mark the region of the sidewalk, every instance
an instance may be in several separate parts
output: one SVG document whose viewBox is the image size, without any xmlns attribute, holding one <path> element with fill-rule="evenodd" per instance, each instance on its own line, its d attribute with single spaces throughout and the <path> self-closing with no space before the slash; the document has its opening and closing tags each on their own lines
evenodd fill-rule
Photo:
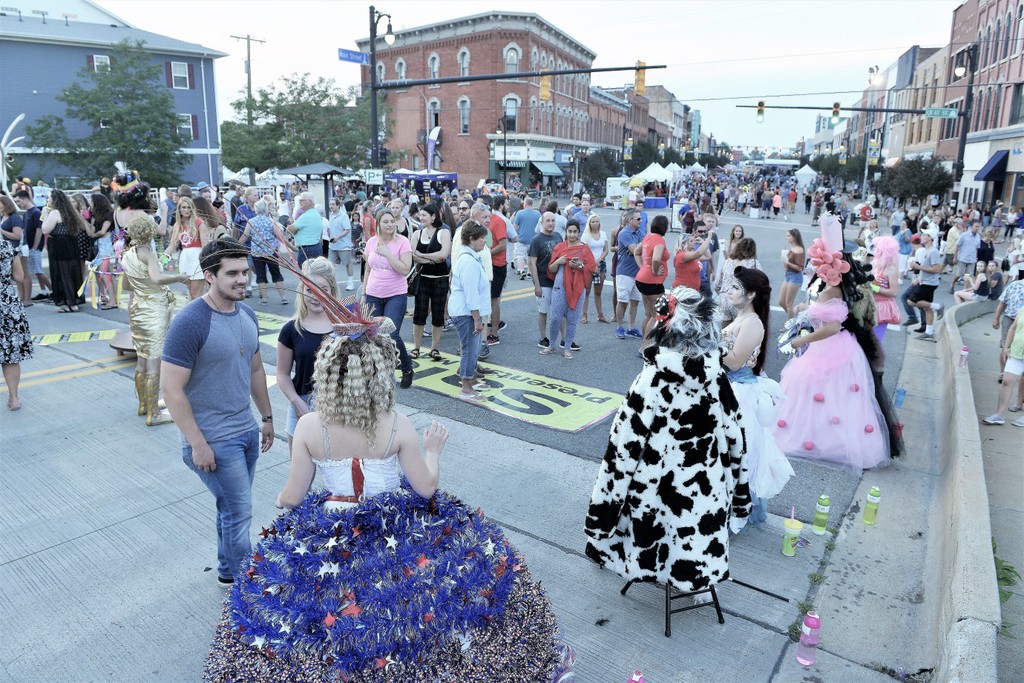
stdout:
<svg viewBox="0 0 1024 683">
<path fill-rule="evenodd" d="M 1008 413 L 1006 425 L 991 426 L 981 423 L 981 419 L 995 412 L 999 388 L 998 381 L 999 332 L 991 327 L 992 315 L 985 315 L 961 327 L 964 344 L 971 348 L 970 365 L 971 379 L 982 442 L 992 533 L 998 547 L 997 555 L 1024 573 L 1024 429 L 1012 426 L 1010 422 L 1022 414 Z M 1020 680 L 1024 673 L 1024 586 L 1020 584 L 1010 589 L 1016 594 L 1001 606 L 1003 623 L 1015 625 L 1008 631 L 1014 638 L 1000 634 L 998 641 L 998 668 L 1000 681 Z"/>
</svg>

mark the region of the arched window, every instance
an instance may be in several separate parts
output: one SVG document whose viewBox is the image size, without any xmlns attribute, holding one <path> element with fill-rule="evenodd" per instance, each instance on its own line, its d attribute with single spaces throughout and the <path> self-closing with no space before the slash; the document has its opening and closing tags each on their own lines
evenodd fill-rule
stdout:
<svg viewBox="0 0 1024 683">
<path fill-rule="evenodd" d="M 979 107 L 976 115 L 972 117 L 974 121 L 973 131 L 980 131 L 985 127 L 989 113 L 989 100 L 991 93 L 990 91 L 985 91 L 983 97 L 979 98 L 983 103 L 982 107 Z"/>
<path fill-rule="evenodd" d="M 457 104 L 459 112 L 460 128 L 460 134 L 469 134 L 470 118 L 470 99 L 464 96 L 459 99 Z"/>
<path fill-rule="evenodd" d="M 979 59 L 978 66 L 983 67 L 988 64 L 989 46 L 991 35 L 991 27 L 989 27 L 987 37 L 979 30 L 977 38 L 979 45 Z"/>
<path fill-rule="evenodd" d="M 547 121 L 547 134 L 553 136 L 554 136 L 553 124 L 553 120 L 554 108 L 553 103 L 549 101 L 547 107 L 546 119 Z"/>
<path fill-rule="evenodd" d="M 428 117 L 430 128 L 436 127 L 440 125 L 440 112 L 441 106 L 439 100 L 433 97 L 429 102 L 427 107 Z"/>
<path fill-rule="evenodd" d="M 521 102 L 519 96 L 512 94 L 507 94 L 503 101 L 503 108 L 505 119 L 505 128 L 508 133 L 513 133 L 518 131 L 517 123 L 519 107 Z"/>
<path fill-rule="evenodd" d="M 992 46 L 993 56 L 992 62 L 997 62 L 1002 58 L 1000 53 L 1002 42 L 1002 25 L 1000 20 L 997 20 L 995 27 L 995 32 L 993 38 L 993 44 Z"/>
<path fill-rule="evenodd" d="M 1016 24 L 1016 41 L 1014 47 L 1014 53 L 1021 52 L 1024 47 L 1024 4 L 1020 4 L 1017 9 Z"/>
<path fill-rule="evenodd" d="M 990 125 L 990 128 L 994 129 L 1000 127 L 1000 115 L 1002 92 L 1001 86 L 996 86 L 993 91 L 992 117 Z"/>
<path fill-rule="evenodd" d="M 406 71 L 407 67 L 406 62 L 403 58 L 399 58 L 395 64 L 395 68 L 397 80 L 402 81 L 406 80 Z"/>
<path fill-rule="evenodd" d="M 537 99 L 531 96 L 529 105 L 530 109 L 530 116 L 529 131 L 532 135 L 538 133 L 537 126 L 536 113 L 537 103 Z"/>
<path fill-rule="evenodd" d="M 427 62 L 428 78 L 435 79 L 440 78 L 440 58 L 436 53 L 432 53 L 428 58 Z"/>
<path fill-rule="evenodd" d="M 470 51 L 464 47 L 457 53 L 457 60 L 459 68 L 459 76 L 464 77 L 470 74 L 469 67 L 470 69 Z"/>
<path fill-rule="evenodd" d="M 1008 58 L 1012 53 L 1012 49 L 1011 44 L 1013 31 L 1012 24 L 1012 15 L 1009 11 L 1006 16 L 1003 50 L 1003 58 Z"/>
<path fill-rule="evenodd" d="M 518 45 L 514 43 L 510 43 L 504 48 L 503 57 L 505 68 L 505 73 L 515 73 L 520 70 L 519 66 L 522 53 Z"/>
<path fill-rule="evenodd" d="M 376 79 L 378 83 L 385 81 L 386 70 L 386 66 L 383 62 L 378 62 L 376 66 L 376 73 L 377 71 Z"/>
</svg>

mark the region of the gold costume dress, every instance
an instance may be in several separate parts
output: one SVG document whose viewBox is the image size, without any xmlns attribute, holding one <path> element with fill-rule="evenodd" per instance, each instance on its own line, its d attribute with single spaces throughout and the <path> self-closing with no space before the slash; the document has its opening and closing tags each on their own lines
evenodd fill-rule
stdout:
<svg viewBox="0 0 1024 683">
<path fill-rule="evenodd" d="M 128 280 L 135 293 L 129 312 L 129 322 L 136 353 L 143 358 L 152 359 L 160 357 L 168 327 L 174 312 L 175 298 L 173 292 L 165 285 L 155 285 L 150 278 L 148 268 L 138 255 L 136 247 L 131 247 L 122 257 L 123 274 Z"/>
</svg>

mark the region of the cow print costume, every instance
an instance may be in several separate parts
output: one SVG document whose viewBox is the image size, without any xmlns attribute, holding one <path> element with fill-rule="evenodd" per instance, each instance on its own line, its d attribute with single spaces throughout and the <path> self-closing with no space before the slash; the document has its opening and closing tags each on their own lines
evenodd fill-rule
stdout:
<svg viewBox="0 0 1024 683">
<path fill-rule="evenodd" d="M 626 579 L 666 583 L 683 592 L 699 591 L 727 579 L 730 522 L 741 525 L 751 510 L 745 440 L 739 406 L 729 382 L 719 343 L 719 316 L 714 302 L 685 287 L 679 287 L 658 301 L 659 321 L 652 344 L 644 352 L 644 367 L 631 386 L 613 422 L 608 447 L 596 481 L 586 521 L 587 556 Z"/>
</svg>

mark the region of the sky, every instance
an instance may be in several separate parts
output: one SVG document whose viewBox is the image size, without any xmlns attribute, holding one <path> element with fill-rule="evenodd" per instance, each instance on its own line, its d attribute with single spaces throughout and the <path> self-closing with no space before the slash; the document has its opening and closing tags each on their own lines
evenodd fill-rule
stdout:
<svg viewBox="0 0 1024 683">
<path fill-rule="evenodd" d="M 593 67 L 631 66 L 638 60 L 668 68 L 648 71 L 647 85 L 663 84 L 681 101 L 701 111 L 702 130 L 733 146 L 788 147 L 813 136 L 816 111 L 772 110 L 772 104 L 820 107 L 828 115 L 835 100 L 852 107 L 867 84 L 869 66 L 890 67 L 910 46 L 941 47 L 949 42 L 952 12 L 962 0 L 672 0 L 561 0 L 557 2 L 516 1 L 489 6 L 537 14 L 597 54 Z M 100 5 L 136 27 L 209 47 L 230 54 L 216 62 L 218 116 L 223 120 L 234 116 L 229 104 L 245 89 L 245 42 L 230 37 L 250 35 L 267 43 L 252 43 L 253 89 L 269 85 L 294 72 L 333 78 L 342 87 L 359 84 L 358 66 L 337 60 L 337 48 L 356 49 L 355 40 L 369 36 L 369 3 L 352 0 L 95 0 Z M 396 31 L 487 11 L 488 4 L 455 0 L 376 0 L 377 10 L 390 14 Z M 611 87 L 632 83 L 632 72 L 593 74 L 592 85 Z M 757 125 L 753 109 L 736 109 L 737 104 L 753 105 L 761 98 L 767 103 L 765 122 Z"/>
</svg>

